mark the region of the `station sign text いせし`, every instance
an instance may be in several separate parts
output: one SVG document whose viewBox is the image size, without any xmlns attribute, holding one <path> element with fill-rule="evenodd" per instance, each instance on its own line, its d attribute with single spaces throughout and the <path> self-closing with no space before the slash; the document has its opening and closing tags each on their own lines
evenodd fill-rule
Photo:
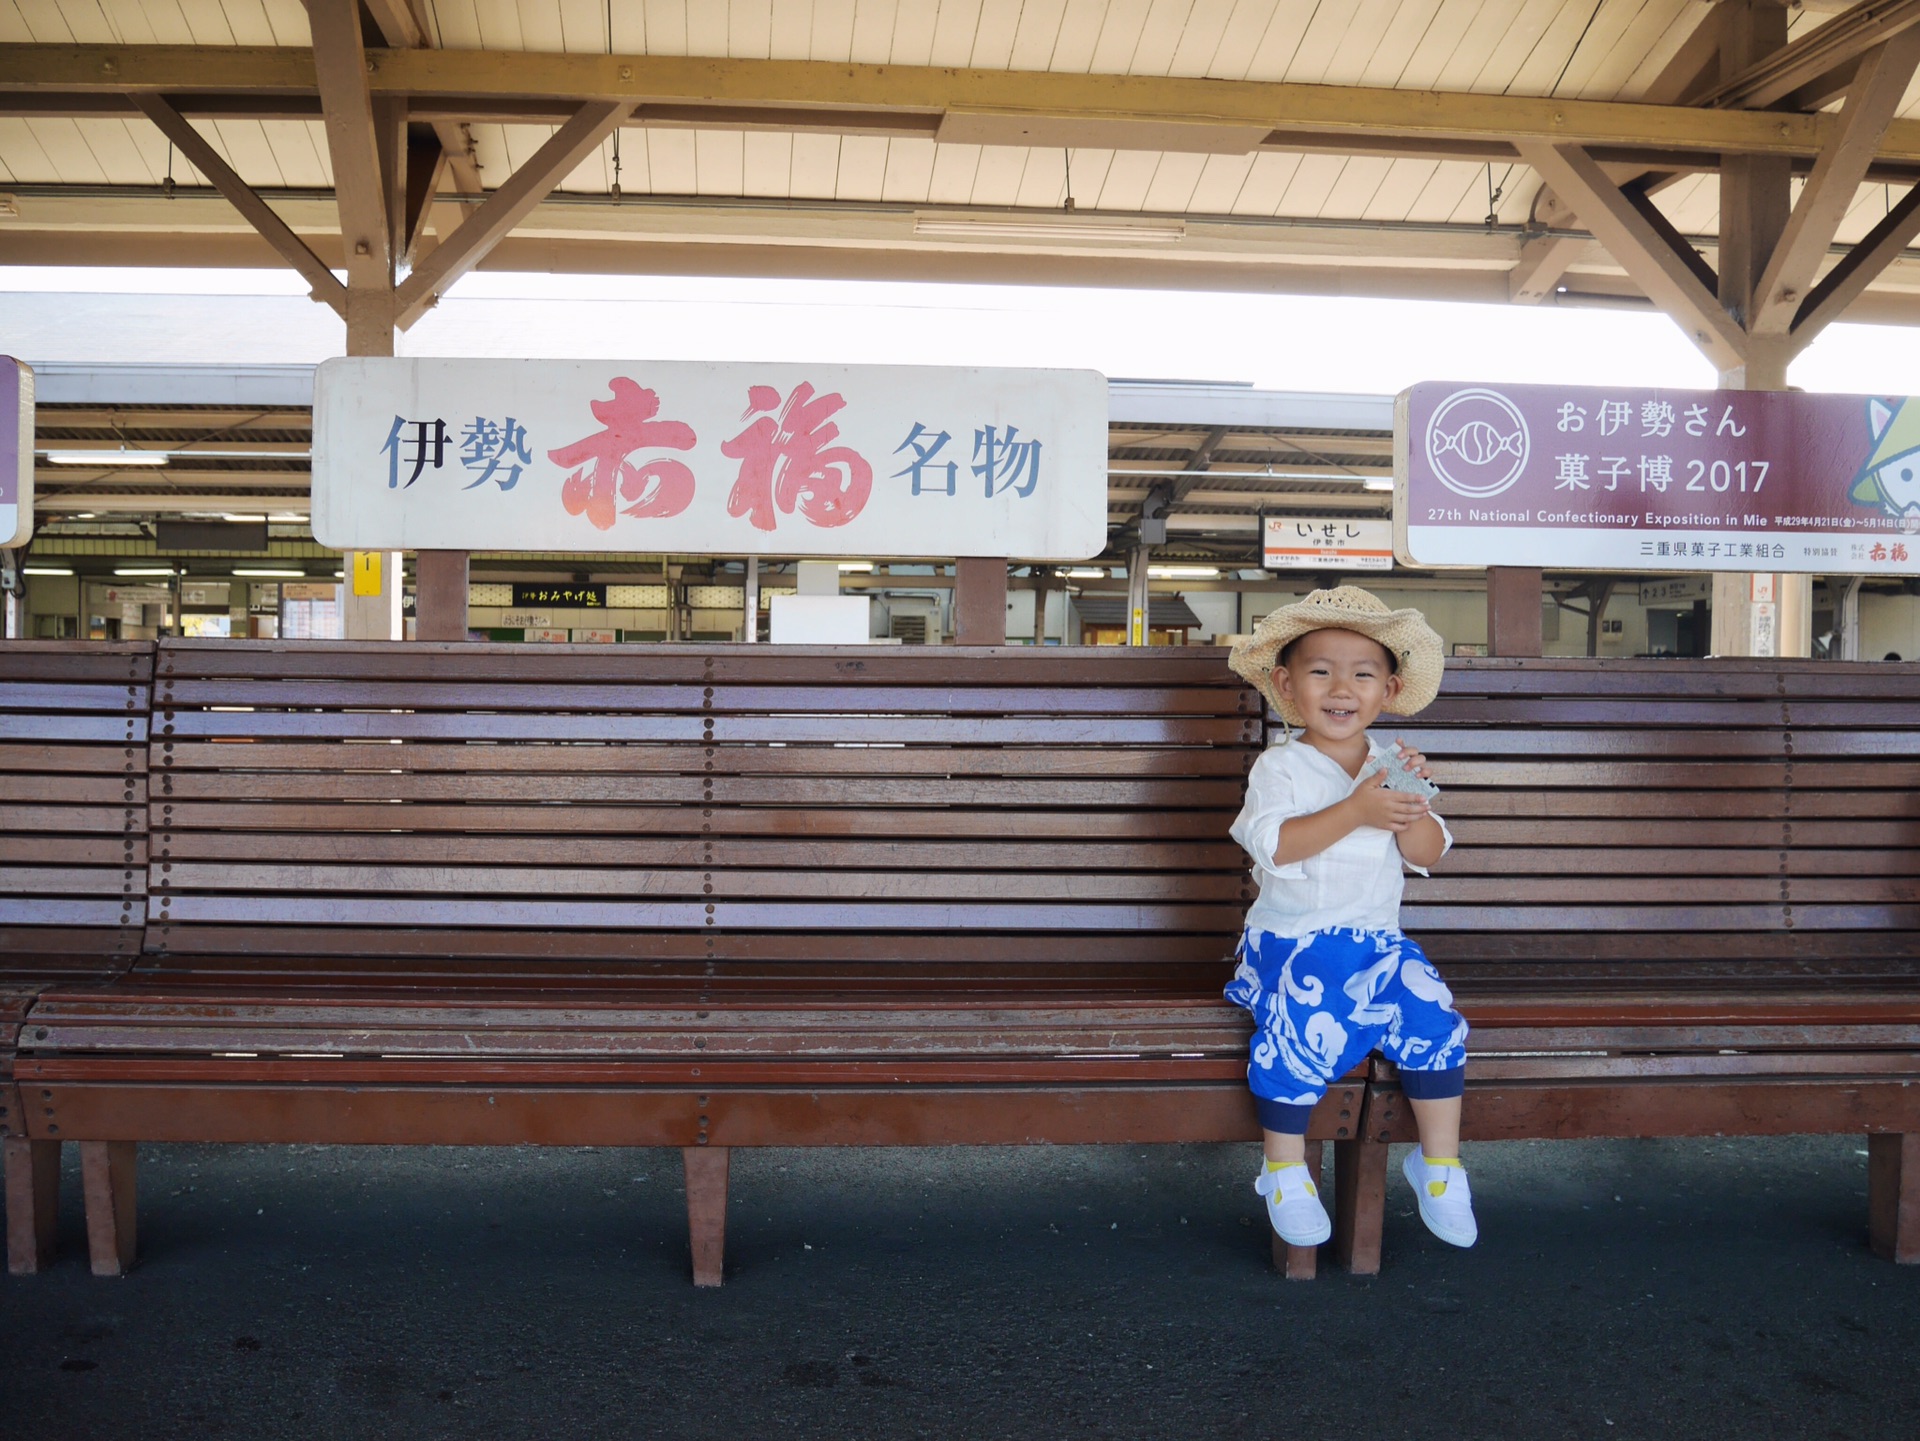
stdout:
<svg viewBox="0 0 1920 1441">
<path fill-rule="evenodd" d="M 0 547 L 10 548 L 23 544 L 33 533 L 33 502 L 34 373 L 29 365 L 9 357 L 0 356 Z"/>
<path fill-rule="evenodd" d="M 1512 565 L 1651 571 L 1724 571 L 1920 575 L 1920 402 L 1904 398 L 1774 392 L 1694 391 L 1423 383 L 1397 397 L 1395 427 L 1395 545 L 1403 562 L 1426 567 Z"/>
<path fill-rule="evenodd" d="M 1104 378 L 1092 371 L 620 361 L 520 361 L 351 358 L 325 361 L 316 374 L 312 522 L 320 543 L 337 548 L 774 555 L 1008 556 L 1040 560 L 1081 560 L 1099 553 L 1106 541 L 1107 394 Z"/>
<path fill-rule="evenodd" d="M 1268 515 L 1263 522 L 1263 566 L 1267 569 L 1296 569 L 1391 570 L 1394 561 L 1392 523 L 1384 519 Z"/>
</svg>

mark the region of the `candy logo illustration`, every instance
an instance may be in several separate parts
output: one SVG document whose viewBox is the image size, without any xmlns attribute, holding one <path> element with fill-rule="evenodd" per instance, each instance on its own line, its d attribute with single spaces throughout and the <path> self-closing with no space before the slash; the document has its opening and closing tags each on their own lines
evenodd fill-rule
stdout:
<svg viewBox="0 0 1920 1441">
<path fill-rule="evenodd" d="M 1512 486 L 1524 471 L 1530 451 L 1530 433 L 1521 411 L 1506 397 L 1491 389 L 1473 388 L 1453 392 L 1434 411 L 1426 424 L 1425 455 L 1434 475 L 1453 493 L 1479 500 L 1500 494 Z"/>
<path fill-rule="evenodd" d="M 1868 423 L 1876 445 L 1854 481 L 1849 497 L 1858 504 L 1879 508 L 1889 515 L 1911 520 L 1920 519 L 1920 408 L 1903 399 L 1890 405 L 1876 398 L 1868 401 Z"/>
</svg>

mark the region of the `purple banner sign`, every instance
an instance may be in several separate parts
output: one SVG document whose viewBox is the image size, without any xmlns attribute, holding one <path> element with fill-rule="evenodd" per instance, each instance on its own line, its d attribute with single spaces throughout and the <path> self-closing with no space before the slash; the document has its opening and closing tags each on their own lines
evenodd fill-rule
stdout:
<svg viewBox="0 0 1920 1441">
<path fill-rule="evenodd" d="M 1635 571 L 1729 571 L 1920 575 L 1920 400 L 1788 392 L 1676 391 L 1431 382 L 1414 386 L 1397 397 L 1395 432 L 1395 548 L 1402 563 L 1424 567 L 1507 565 Z"/>
<path fill-rule="evenodd" d="M 0 356 L 0 549 L 21 546 L 31 535 L 33 519 L 33 372 L 29 366 L 10 357 Z"/>
</svg>

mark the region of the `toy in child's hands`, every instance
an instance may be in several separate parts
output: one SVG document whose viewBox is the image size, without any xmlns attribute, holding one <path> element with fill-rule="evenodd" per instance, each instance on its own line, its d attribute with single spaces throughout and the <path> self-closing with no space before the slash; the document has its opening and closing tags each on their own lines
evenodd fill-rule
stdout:
<svg viewBox="0 0 1920 1441">
<path fill-rule="evenodd" d="M 1429 799 L 1439 793 L 1439 787 L 1433 782 L 1409 768 L 1397 750 L 1371 756 L 1357 778 L 1357 782 L 1364 783 L 1375 773 L 1384 771 L 1386 777 L 1383 783 L 1385 788 Z"/>
</svg>

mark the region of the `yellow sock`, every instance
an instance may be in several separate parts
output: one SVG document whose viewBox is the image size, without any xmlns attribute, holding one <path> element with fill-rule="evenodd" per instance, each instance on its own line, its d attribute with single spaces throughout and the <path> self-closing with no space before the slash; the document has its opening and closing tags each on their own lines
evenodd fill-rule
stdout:
<svg viewBox="0 0 1920 1441">
<path fill-rule="evenodd" d="M 1428 1165 L 1461 1168 L 1461 1163 L 1458 1158 L 1441 1158 L 1426 1156 L 1425 1160 Z"/>
<path fill-rule="evenodd" d="M 1278 1171 L 1289 1167 L 1304 1166 L 1304 1161 L 1277 1161 L 1268 1158 L 1265 1162 L 1265 1167 L 1268 1172 Z"/>
</svg>

